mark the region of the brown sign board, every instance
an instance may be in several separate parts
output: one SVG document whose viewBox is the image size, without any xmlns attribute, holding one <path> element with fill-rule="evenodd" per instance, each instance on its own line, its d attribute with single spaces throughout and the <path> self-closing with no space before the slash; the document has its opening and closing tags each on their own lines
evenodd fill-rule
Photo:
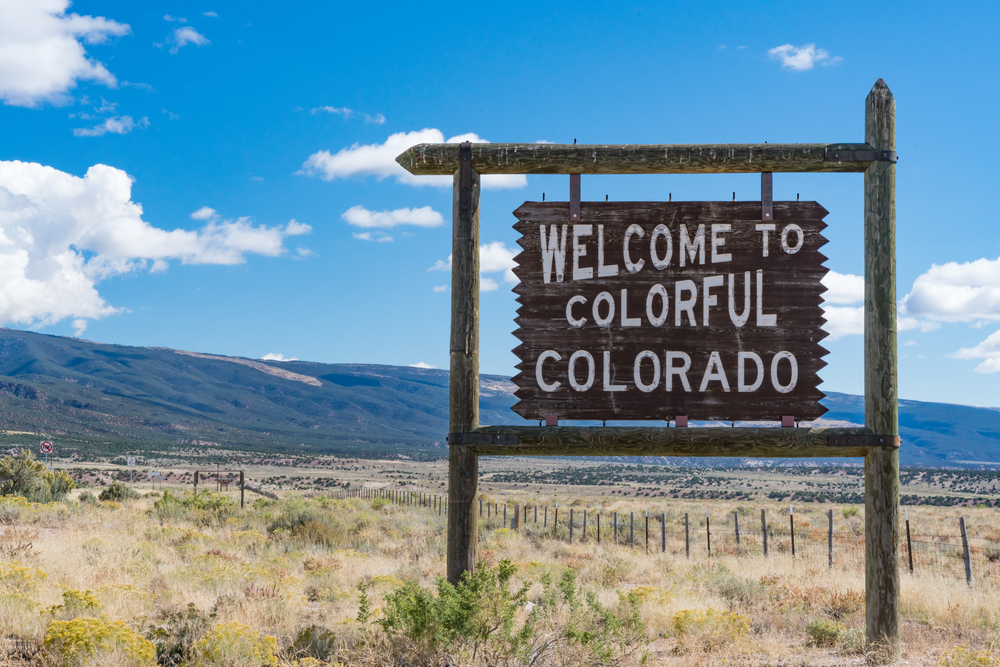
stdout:
<svg viewBox="0 0 1000 667">
<path fill-rule="evenodd" d="M 527 202 L 514 212 L 522 252 L 517 257 L 518 339 L 515 413 L 532 420 L 555 414 L 560 419 L 633 420 L 668 420 L 682 415 L 695 420 L 780 420 L 784 415 L 807 421 L 824 415 L 818 372 L 825 365 L 823 300 L 825 208 L 814 202 L 773 202 L 773 221 L 762 222 L 761 202 L 581 202 L 581 221 L 570 223 L 568 202 Z"/>
</svg>

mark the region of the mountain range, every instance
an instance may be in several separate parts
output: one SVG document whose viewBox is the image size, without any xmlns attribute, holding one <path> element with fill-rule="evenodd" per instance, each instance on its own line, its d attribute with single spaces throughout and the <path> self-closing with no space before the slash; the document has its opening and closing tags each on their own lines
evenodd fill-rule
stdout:
<svg viewBox="0 0 1000 667">
<path fill-rule="evenodd" d="M 29 435 L 45 436 L 65 448 L 108 453 L 139 450 L 162 451 L 179 448 L 214 447 L 295 452 L 324 452 L 367 457 L 399 455 L 417 459 L 445 458 L 448 409 L 448 373 L 442 370 L 367 364 L 327 364 L 304 361 L 265 361 L 169 349 L 113 345 L 10 329 L 0 329 L 0 430 L 0 442 L 8 444 L 30 442 Z M 901 464 L 926 466 L 1000 466 L 1000 409 L 900 400 Z M 482 424 L 525 424 L 510 408 L 516 402 L 513 383 L 505 376 L 480 376 L 480 407 Z M 830 392 L 823 401 L 829 411 L 820 423 L 840 426 L 863 423 L 863 397 Z"/>
</svg>

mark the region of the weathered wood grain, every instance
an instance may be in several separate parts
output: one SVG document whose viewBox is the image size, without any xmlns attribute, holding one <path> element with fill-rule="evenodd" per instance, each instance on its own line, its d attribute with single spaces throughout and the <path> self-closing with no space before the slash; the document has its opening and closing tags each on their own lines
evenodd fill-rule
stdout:
<svg viewBox="0 0 1000 667">
<path fill-rule="evenodd" d="M 825 172 L 862 173 L 869 163 L 863 161 L 841 162 L 825 160 L 826 151 L 854 151 L 871 150 L 872 146 L 857 143 L 773 144 L 672 144 L 620 145 L 481 143 L 472 145 L 473 166 L 481 174 L 548 174 L 571 173 L 596 174 L 643 174 L 797 172 Z M 453 173 L 459 166 L 459 144 L 419 144 L 410 148 L 396 158 L 397 163 L 414 175 L 445 175 Z"/>
<path fill-rule="evenodd" d="M 657 427 L 587 427 L 565 426 L 552 427 L 491 425 L 479 427 L 472 432 L 484 434 L 517 434 L 520 442 L 516 445 L 470 445 L 471 449 L 481 455 L 556 456 L 667 456 L 700 457 L 711 456 L 779 458 L 810 457 L 864 457 L 870 450 L 866 447 L 830 446 L 827 439 L 831 435 L 870 435 L 868 429 L 822 428 L 698 427 L 679 428 Z"/>
<path fill-rule="evenodd" d="M 460 207 L 460 177 L 457 171 L 454 175 L 453 200 L 453 240 L 450 357 L 449 432 L 465 432 L 477 428 L 479 420 L 479 301 L 480 177 L 473 169 L 471 180 L 471 199 L 469 208 Z M 447 557 L 447 578 L 456 585 L 464 573 L 475 569 L 478 537 L 478 518 L 473 507 L 478 485 L 478 458 L 476 453 L 461 445 L 450 445 L 449 450 L 449 485 Z"/>
<path fill-rule="evenodd" d="M 895 164 L 877 161 L 869 166 L 864 177 L 865 201 L 865 426 L 877 434 L 898 436 L 895 237 Z M 866 582 L 866 635 L 872 661 L 890 663 L 898 660 L 901 653 L 899 550 L 899 469 L 898 450 L 879 449 L 870 451 L 865 460 Z M 895 102 L 884 80 L 879 78 L 866 99 L 865 140 L 877 150 L 895 150 Z"/>
<path fill-rule="evenodd" d="M 522 252 L 515 257 L 519 308 L 515 336 L 523 342 L 513 351 L 519 357 L 515 412 L 531 420 L 555 413 L 562 419 L 667 420 L 679 415 L 701 420 L 778 420 L 785 414 L 807 421 L 825 414 L 818 372 L 824 365 L 822 295 L 825 257 L 822 253 L 825 209 L 815 202 L 775 202 L 773 227 L 764 246 L 760 202 L 583 202 L 581 223 L 589 225 L 588 252 L 578 262 L 594 273 L 589 279 L 574 280 L 571 274 L 573 225 L 569 225 L 567 202 L 527 202 L 515 211 Z M 709 307 L 709 324 L 705 324 L 704 281 L 709 275 L 727 279 L 732 274 L 738 311 L 745 312 L 744 289 L 749 274 L 751 305 L 746 322 L 737 327 L 729 313 L 727 285 L 713 287 L 714 306 Z M 763 359 L 765 381 L 753 392 L 737 391 L 737 353 L 756 352 Z M 799 378 L 792 392 L 782 393 L 771 385 L 769 362 L 781 351 L 794 353 Z M 587 392 L 572 389 L 568 360 L 579 349 L 594 355 L 596 382 Z M 566 269 L 561 281 L 552 265 L 545 280 L 542 233 L 552 243 L 551 231 L 566 234 Z M 691 359 L 690 381 L 695 391 L 685 391 L 677 380 L 669 392 L 666 388 L 666 350 L 688 354 Z M 692 280 L 699 290 L 693 309 L 695 324 L 686 319 L 676 326 L 676 282 Z M 656 226 L 669 231 L 673 248 L 669 265 L 658 270 L 649 244 Z M 655 285 L 663 288 L 671 307 L 666 321 L 654 326 L 647 311 L 647 296 Z M 688 238 L 700 227 L 705 234 L 704 262 L 683 255 L 685 266 L 681 267 L 681 237 Z M 729 386 L 714 380 L 704 393 L 697 387 L 713 353 L 719 353 Z M 789 223 L 798 226 L 803 234 L 801 245 L 793 254 L 781 250 L 780 233 Z M 756 325 L 757 271 L 762 270 L 764 311 L 777 317 L 775 326 Z M 615 315 L 609 323 L 598 324 L 591 308 L 599 294 L 614 301 Z M 711 263 L 711 228 L 717 222 L 727 226 L 719 252 L 729 255 L 729 260 Z M 661 370 L 655 391 L 640 391 L 634 378 L 634 360 L 646 350 L 657 356 L 640 364 L 640 379 L 647 388 L 654 386 L 654 362 Z M 561 357 L 543 362 L 547 382 L 560 384 L 554 392 L 543 391 L 536 377 L 537 362 L 547 350 Z M 645 232 L 629 237 L 629 258 L 643 265 L 634 273 L 628 270 L 623 247 L 627 229 L 635 223 Z M 603 389 L 604 352 L 610 353 L 608 378 L 625 389 L 612 393 Z M 568 323 L 567 304 L 574 298 L 573 316 L 587 321 L 578 327 Z M 792 371 L 786 363 L 779 365 L 779 380 L 787 386 Z M 604 265 L 616 268 L 601 278 L 597 266 L 601 247 Z M 757 378 L 757 366 L 747 361 L 748 385 Z M 660 236 L 657 253 L 664 259 L 667 243 Z M 662 294 L 654 298 L 654 313 L 663 308 Z M 625 311 L 633 321 L 627 327 L 621 318 Z"/>
</svg>

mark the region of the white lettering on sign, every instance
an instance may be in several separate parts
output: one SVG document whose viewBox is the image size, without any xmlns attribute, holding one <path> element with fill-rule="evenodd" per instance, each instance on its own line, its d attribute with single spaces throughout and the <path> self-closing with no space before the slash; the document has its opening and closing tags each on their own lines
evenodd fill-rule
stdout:
<svg viewBox="0 0 1000 667">
<path fill-rule="evenodd" d="M 581 238 L 592 235 L 592 225 L 573 225 L 573 280 L 588 280 L 593 278 L 593 269 L 589 267 L 580 267 L 580 259 L 588 254 L 585 244 L 578 243 Z"/>
<path fill-rule="evenodd" d="M 583 317 L 578 319 L 574 318 L 572 311 L 573 305 L 577 303 L 583 304 L 587 303 L 587 299 L 581 295 L 572 296 L 567 303 L 566 310 L 566 317 L 569 324 L 576 328 L 580 328 L 587 322 L 587 318 Z"/>
<path fill-rule="evenodd" d="M 554 262 L 557 282 L 563 282 L 565 269 L 566 251 L 567 225 L 562 225 L 561 240 L 558 235 L 558 225 L 550 225 L 549 239 L 546 243 L 545 225 L 539 225 L 543 267 L 543 282 L 548 284 L 551 280 L 551 274 Z"/>
<path fill-rule="evenodd" d="M 604 261 L 605 254 L 604 249 L 604 225 L 598 225 L 598 277 L 609 277 L 618 276 L 619 265 L 605 266 Z"/>
<path fill-rule="evenodd" d="M 642 227 L 637 224 L 632 224 L 626 230 L 623 241 L 623 253 L 625 265 L 630 274 L 634 274 L 641 270 L 645 263 L 645 259 L 639 259 L 639 261 L 634 263 L 631 260 L 629 244 L 631 237 L 635 235 L 641 238 L 644 234 Z"/>
<path fill-rule="evenodd" d="M 680 234 L 679 265 L 684 268 L 687 258 L 693 264 L 697 255 L 698 263 L 703 265 L 705 262 L 705 224 L 699 224 L 693 241 L 688 234 L 687 227 L 685 224 L 680 224 Z"/>
<path fill-rule="evenodd" d="M 768 378 L 772 388 L 780 393 L 790 393 L 798 383 L 798 364 L 794 355 L 787 351 L 778 351 L 770 360 L 770 373 L 765 373 L 765 362 L 758 353 L 746 351 L 738 352 L 735 357 L 725 360 L 719 351 L 711 351 L 701 371 L 701 380 L 696 392 L 703 393 L 710 391 L 715 383 L 725 392 L 731 392 L 730 374 L 735 370 L 737 392 L 752 393 L 758 391 Z M 632 386 L 618 381 L 611 351 L 604 349 L 601 353 L 602 392 L 627 392 L 633 386 L 645 394 L 661 389 L 669 393 L 675 391 L 675 376 L 679 381 L 680 389 L 689 393 L 693 390 L 688 375 L 694 365 L 688 352 L 673 350 L 663 351 L 663 364 L 655 351 L 649 350 L 640 351 L 632 361 Z M 593 388 L 596 377 L 596 363 L 594 355 L 589 350 L 576 350 L 569 358 L 565 371 L 570 387 L 577 392 L 586 392 Z M 562 356 L 554 350 L 546 350 L 538 356 L 535 366 L 536 383 L 544 392 L 555 393 L 563 384 L 551 377 L 561 371 L 554 363 L 562 360 Z M 782 383 L 779 373 L 785 361 L 789 371 L 787 382 Z M 643 379 L 643 368 L 652 370 L 650 382 Z M 748 362 L 752 365 L 752 382 L 749 381 Z M 585 380 L 580 382 L 581 370 L 585 373 Z M 727 372 L 727 361 L 732 364 Z"/>
<path fill-rule="evenodd" d="M 711 224 L 712 236 L 712 240 L 711 259 L 712 263 L 724 262 L 728 262 L 732 261 L 732 254 L 719 252 L 726 242 L 724 237 L 720 236 L 720 234 L 731 232 L 731 224 Z"/>
</svg>

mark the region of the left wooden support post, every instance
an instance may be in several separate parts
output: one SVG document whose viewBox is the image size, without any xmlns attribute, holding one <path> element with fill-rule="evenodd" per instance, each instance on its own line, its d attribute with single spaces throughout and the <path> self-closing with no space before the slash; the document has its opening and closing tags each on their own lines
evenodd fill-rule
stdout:
<svg viewBox="0 0 1000 667">
<path fill-rule="evenodd" d="M 451 285 L 450 388 L 449 433 L 468 433 L 479 426 L 479 377 L 478 369 L 479 347 L 479 302 L 480 176 L 471 166 L 471 149 L 464 143 L 460 152 L 462 163 L 454 174 L 452 278 Z M 465 573 L 475 569 L 477 552 L 478 518 L 473 506 L 478 487 L 478 455 L 466 444 L 449 444 L 449 487 L 447 553 L 447 579 L 456 585 Z"/>
</svg>

